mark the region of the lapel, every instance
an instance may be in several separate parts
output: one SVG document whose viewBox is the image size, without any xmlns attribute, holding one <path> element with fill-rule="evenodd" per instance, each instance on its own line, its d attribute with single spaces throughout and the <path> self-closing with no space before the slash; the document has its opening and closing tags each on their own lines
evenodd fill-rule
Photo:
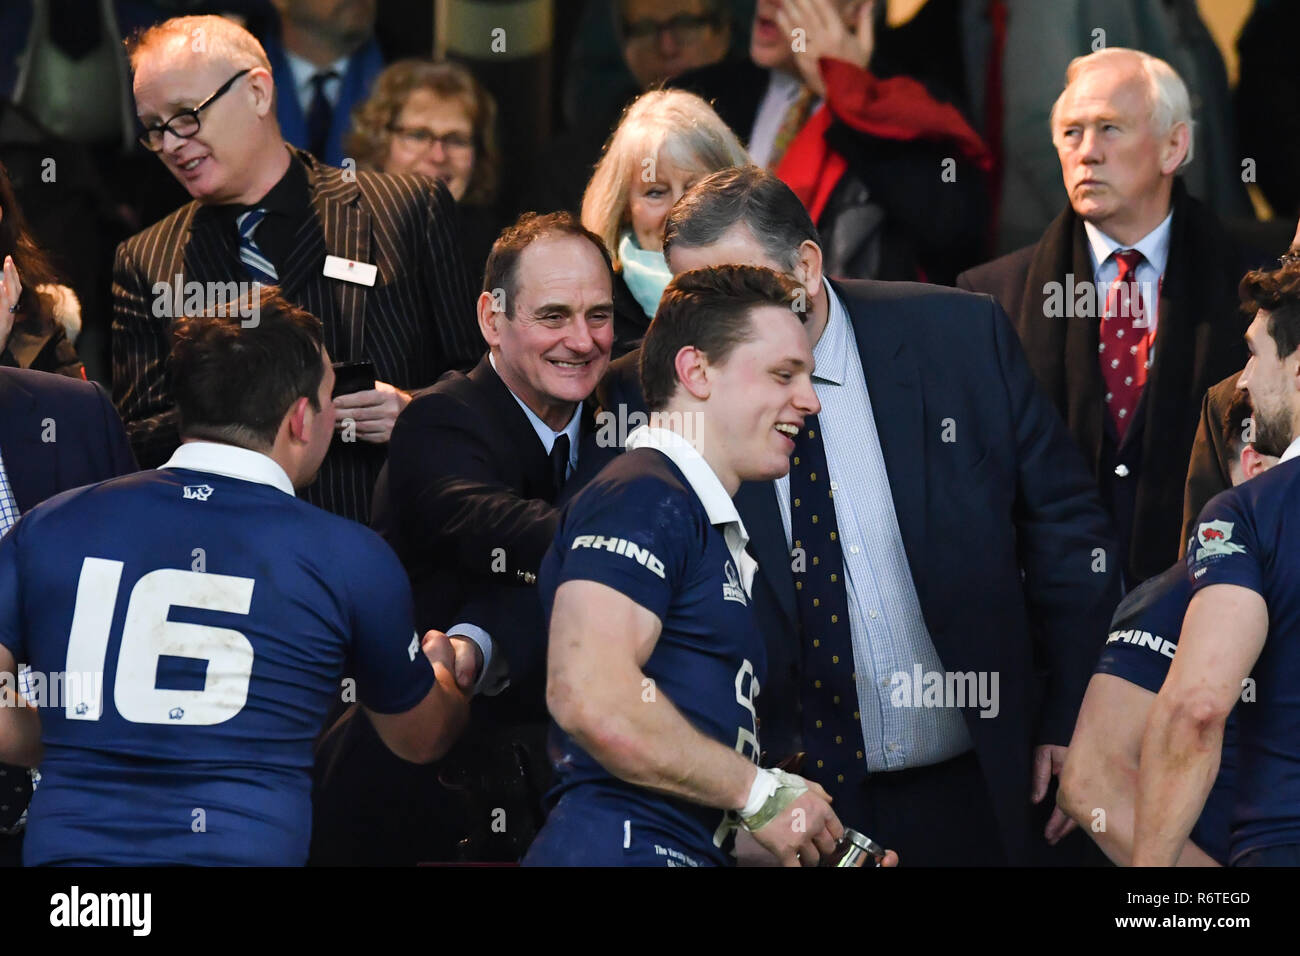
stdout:
<svg viewBox="0 0 1300 956">
<path fill-rule="evenodd" d="M 1093 300 L 1094 309 L 1079 308 L 1080 295 L 1092 287 L 1093 271 L 1082 221 L 1068 205 L 1049 226 L 1036 246 L 1026 273 L 1019 314 L 1013 318 L 1030 367 L 1087 458 L 1095 474 L 1100 458 L 1105 427 L 1103 408 L 1103 388 L 1098 358 L 1101 304 Z"/>
<path fill-rule="evenodd" d="M 1099 465 L 1105 430 L 1104 386 L 1099 363 L 1100 329 L 1102 311 L 1105 306 L 1105 292 L 1098 289 L 1094 298 L 1096 308 L 1091 315 L 1088 310 L 1071 309 L 1072 316 L 1066 322 L 1064 369 L 1068 426 L 1095 473 Z M 1072 214 L 1070 267 L 1077 284 L 1094 282 L 1094 272 L 1082 219 Z"/>
<path fill-rule="evenodd" d="M 776 484 L 772 482 L 742 482 L 734 498 L 738 512 L 750 538 L 748 549 L 759 565 L 758 580 L 767 582 L 774 594 L 778 605 L 792 627 L 799 622 L 790 554 L 776 496 Z"/>
<path fill-rule="evenodd" d="M 0 454 L 4 457 L 5 473 L 20 514 L 25 513 L 45 498 L 56 488 L 58 442 L 41 443 L 41 421 L 36 396 L 17 381 L 17 377 L 0 368 Z"/>
<path fill-rule="evenodd" d="M 294 155 L 306 166 L 312 212 L 295 235 L 293 246 L 282 267 L 280 279 L 281 291 L 292 301 L 312 301 L 302 292 L 313 286 L 320 294 L 315 304 L 325 328 L 338 328 L 335 359 L 358 359 L 364 354 L 364 320 L 368 287 L 362 284 L 326 278 L 322 272 L 326 255 L 332 255 L 349 260 L 372 264 L 370 214 L 360 205 L 361 191 L 355 180 L 346 181 L 341 170 L 318 163 L 307 153 L 294 149 Z M 377 276 L 377 283 L 386 277 Z"/>
<path fill-rule="evenodd" d="M 909 323 L 899 304 L 879 296 L 854 295 L 843 283 L 831 283 L 847 312 L 859 352 L 900 531 L 921 606 L 926 607 L 925 581 L 927 526 L 927 480 L 924 413 L 924 391 L 920 372 L 904 332 Z M 885 283 L 856 283 L 852 289 L 866 293 L 887 288 Z"/>
<path fill-rule="evenodd" d="M 551 490 L 546 500 L 554 501 L 555 497 L 549 459 L 534 429 L 513 395 L 492 366 L 486 355 L 467 376 L 479 389 L 488 407 L 484 409 L 487 420 L 497 423 L 504 429 L 504 445 L 511 457 L 519 462 L 525 485 L 525 497 L 543 497 L 527 491 L 541 487 Z"/>
<path fill-rule="evenodd" d="M 1141 436 L 1143 461 L 1158 462 L 1186 456 L 1182 438 L 1185 428 L 1187 402 L 1197 391 L 1193 386 L 1197 363 L 1197 315 L 1213 314 L 1217 301 L 1213 286 L 1214 268 L 1193 250 L 1193 229 L 1189 223 L 1189 200 L 1180 180 L 1176 180 L 1175 186 L 1168 258 L 1160 293 L 1153 361 L 1142 396 L 1144 429 Z"/>
<path fill-rule="evenodd" d="M 182 259 L 183 273 L 181 282 L 195 281 L 205 285 L 210 282 L 229 282 L 232 276 L 242 280 L 248 278 L 239 257 L 236 231 L 232 221 L 215 208 L 195 204 L 189 228 L 189 239 L 185 244 Z M 168 274 L 166 280 L 173 283 L 176 278 Z"/>
</svg>

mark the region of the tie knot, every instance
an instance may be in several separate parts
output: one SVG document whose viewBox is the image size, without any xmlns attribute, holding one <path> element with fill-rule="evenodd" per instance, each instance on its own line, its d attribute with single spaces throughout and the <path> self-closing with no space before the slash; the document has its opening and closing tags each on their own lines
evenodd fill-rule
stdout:
<svg viewBox="0 0 1300 956">
<path fill-rule="evenodd" d="M 330 81 L 338 78 L 340 76 L 335 70 L 331 69 L 314 73 L 310 79 L 314 92 L 319 95 L 323 95 L 325 86 Z"/>
<path fill-rule="evenodd" d="M 1144 260 L 1143 254 L 1135 249 L 1117 251 L 1114 255 L 1119 268 L 1118 278 L 1122 281 L 1134 274 L 1137 268 Z"/>
<path fill-rule="evenodd" d="M 245 240 L 250 238 L 267 214 L 267 210 L 263 208 L 257 208 L 248 210 L 236 217 L 237 230 Z"/>
</svg>

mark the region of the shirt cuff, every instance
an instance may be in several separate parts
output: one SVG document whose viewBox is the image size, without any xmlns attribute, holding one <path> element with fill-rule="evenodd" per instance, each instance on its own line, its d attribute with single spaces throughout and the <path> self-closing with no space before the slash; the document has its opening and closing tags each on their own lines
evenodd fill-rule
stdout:
<svg viewBox="0 0 1300 956">
<path fill-rule="evenodd" d="M 495 696 L 505 690 L 509 685 L 504 656 L 494 655 L 494 644 L 489 634 L 479 626 L 464 622 L 455 625 L 446 632 L 448 637 L 461 636 L 472 640 L 479 648 L 483 657 L 483 664 L 480 673 L 472 691 L 473 695 Z"/>
</svg>

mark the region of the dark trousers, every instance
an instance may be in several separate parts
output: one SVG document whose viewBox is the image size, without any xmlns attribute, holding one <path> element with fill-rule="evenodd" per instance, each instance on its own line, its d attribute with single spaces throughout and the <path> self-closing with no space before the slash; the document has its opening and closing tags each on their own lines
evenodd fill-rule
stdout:
<svg viewBox="0 0 1300 956">
<path fill-rule="evenodd" d="M 857 830 L 899 855 L 901 866 L 990 866 L 1007 865 L 998 825 L 974 751 L 940 764 L 891 772 L 870 774 L 863 785 L 840 796 L 833 806 L 843 825 Z"/>
</svg>

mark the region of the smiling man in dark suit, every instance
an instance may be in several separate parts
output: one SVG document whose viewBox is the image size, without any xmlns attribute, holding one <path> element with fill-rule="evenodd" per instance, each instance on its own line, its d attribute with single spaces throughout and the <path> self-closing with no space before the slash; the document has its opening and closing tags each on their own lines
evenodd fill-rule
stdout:
<svg viewBox="0 0 1300 956">
<path fill-rule="evenodd" d="M 329 735 L 322 747 L 314 859 L 320 863 L 396 864 L 455 859 L 507 861 L 519 859 L 540 823 L 540 800 L 545 788 L 545 627 L 535 583 L 542 559 L 559 526 L 558 505 L 617 453 L 616 446 L 601 447 L 590 397 L 608 365 L 613 338 L 611 269 L 605 246 L 566 212 L 540 216 L 528 214 L 498 237 L 488 261 L 476 315 L 488 352 L 468 375 L 451 372 L 409 404 L 394 428 L 389 459 L 376 488 L 374 526 L 395 549 L 410 575 L 420 626 L 447 632 L 457 652 L 457 675 L 463 687 L 479 689 L 470 731 L 440 766 L 426 769 L 393 760 L 356 714 Z"/>
<path fill-rule="evenodd" d="M 238 283 L 278 284 L 285 297 L 322 320 L 326 347 L 336 360 L 373 362 L 375 387 L 335 399 L 339 432 L 316 483 L 303 494 L 314 504 L 362 522 L 369 520 L 370 497 L 396 417 L 410 400 L 409 389 L 427 386 L 449 368 L 469 368 L 481 347 L 471 320 L 472 290 L 460 256 L 453 203 L 444 186 L 417 176 L 389 176 L 327 167 L 286 145 L 274 113 L 275 90 L 265 52 L 249 32 L 220 17 L 182 17 L 146 30 L 133 44 L 134 90 L 144 141 L 195 200 L 119 246 L 114 271 L 114 393 L 139 459 L 145 466 L 161 464 L 177 446 L 176 413 L 165 373 L 169 328 L 178 303 L 197 290 L 206 300 Z"/>
<path fill-rule="evenodd" d="M 1244 365 L 1243 323 L 1237 312 L 1236 284 L 1248 266 L 1211 212 L 1189 194 L 1177 175 L 1193 156 L 1189 90 L 1168 64 L 1139 51 L 1110 48 L 1074 60 L 1067 70 L 1067 84 L 1053 110 L 1051 130 L 1070 203 L 1037 243 L 960 275 L 957 286 L 994 295 L 1012 318 L 1033 371 L 1081 447 L 1116 527 L 1125 586 L 1130 589 L 1165 570 L 1179 554 L 1184 483 L 1205 390 Z"/>
<path fill-rule="evenodd" d="M 1108 524 L 1087 471 L 1060 419 L 1037 387 L 1007 317 L 990 298 L 908 283 L 825 280 L 817 232 L 795 195 L 771 174 L 751 167 L 715 173 L 682 197 L 668 218 L 665 248 L 673 273 L 724 263 L 765 266 L 794 276 L 806 290 L 820 414 L 804 421 L 786 480 L 744 484 L 735 498 L 760 569 L 753 588 L 756 614 L 768 645 L 768 680 L 757 699 L 762 738 L 772 760 L 803 750 L 803 773 L 826 787 L 843 822 L 896 849 L 912 865 L 1028 864 L 1047 858 L 1030 805 L 1044 801 L 1052 773 L 1059 772 L 1097 646 L 1118 597 Z M 615 362 L 601 392 L 606 409 L 644 407 L 632 376 L 636 353 Z M 1057 811 L 1045 828 L 1053 842 L 1068 828 Z"/>
<path fill-rule="evenodd" d="M 0 537 L 4 536 L 19 516 L 44 500 L 66 490 L 133 472 L 137 469 L 122 423 L 103 389 L 97 385 L 46 372 L 0 367 Z M 0 764 L 0 793 L 5 795 L 0 812 L 0 867 L 20 865 L 22 837 L 17 823 L 26 806 L 27 794 L 14 798 L 14 786 L 27 790 L 27 769 Z"/>
</svg>

